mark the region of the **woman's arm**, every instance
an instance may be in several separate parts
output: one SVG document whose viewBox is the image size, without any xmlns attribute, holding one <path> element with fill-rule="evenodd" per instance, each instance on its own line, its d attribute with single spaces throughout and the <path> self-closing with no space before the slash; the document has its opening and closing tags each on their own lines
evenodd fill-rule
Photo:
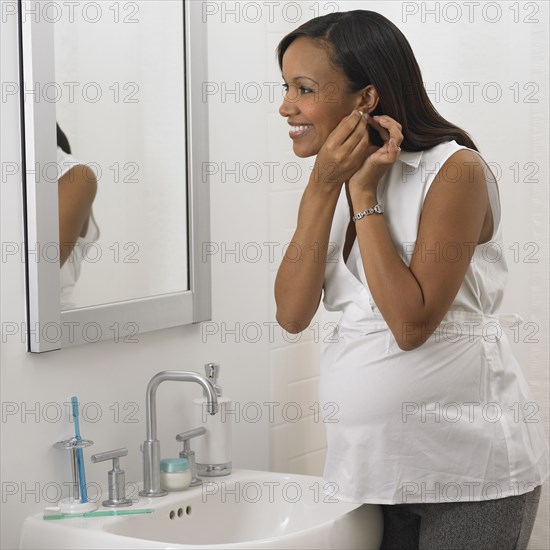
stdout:
<svg viewBox="0 0 550 550">
<path fill-rule="evenodd" d="M 353 112 L 342 120 L 329 136 L 319 152 L 300 204 L 297 227 L 296 231 L 279 268 L 275 284 L 275 298 L 277 307 L 276 320 L 287 332 L 298 333 L 306 329 L 314 316 L 319 304 L 324 278 L 329 236 L 335 209 L 342 185 L 363 164 L 368 147 L 368 136 L 365 119 L 357 112 Z"/>
<path fill-rule="evenodd" d="M 303 195 L 299 210 L 297 228 L 279 269 L 275 283 L 275 298 L 277 306 L 276 321 L 289 333 L 299 333 L 308 327 L 319 305 L 324 278 L 329 236 L 335 209 L 342 186 L 332 186 L 327 189 L 316 184 L 312 175 Z"/>
<path fill-rule="evenodd" d="M 92 206 L 97 190 L 97 180 L 91 169 L 83 165 L 77 165 L 72 168 L 58 180 L 59 226 L 60 262 L 61 267 L 69 256 L 78 238 L 82 234 L 90 215 Z"/>
<path fill-rule="evenodd" d="M 453 302 L 464 278 L 476 246 L 479 241 L 488 204 L 488 196 L 482 161 L 476 153 L 466 150 L 459 150 L 451 156 L 441 168 L 427 194 L 421 216 L 416 244 L 409 268 L 398 254 L 392 241 L 383 215 L 370 215 L 356 222 L 356 231 L 365 273 L 374 300 L 392 332 L 400 348 L 404 350 L 412 350 L 422 345 L 435 330 Z M 371 207 L 376 203 L 376 194 L 350 190 L 355 213 Z M 460 177 L 450 182 L 441 175 L 446 173 L 450 163 L 455 167 L 448 172 L 456 175 L 458 166 Z"/>
</svg>

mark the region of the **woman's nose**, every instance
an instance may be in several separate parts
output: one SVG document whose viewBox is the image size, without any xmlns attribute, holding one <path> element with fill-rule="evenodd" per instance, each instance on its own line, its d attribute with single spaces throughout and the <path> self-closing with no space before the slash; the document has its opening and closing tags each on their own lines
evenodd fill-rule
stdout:
<svg viewBox="0 0 550 550">
<path fill-rule="evenodd" d="M 279 112 L 281 116 L 286 117 L 290 116 L 291 114 L 295 114 L 298 110 L 296 105 L 295 102 L 289 101 L 288 96 L 288 94 L 286 94 L 283 99 L 283 101 L 279 109 Z"/>
</svg>

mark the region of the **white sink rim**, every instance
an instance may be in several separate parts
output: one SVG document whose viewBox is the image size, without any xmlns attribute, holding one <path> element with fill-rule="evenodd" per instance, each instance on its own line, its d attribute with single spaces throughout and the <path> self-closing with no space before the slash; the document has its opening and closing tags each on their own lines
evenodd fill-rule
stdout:
<svg viewBox="0 0 550 550">
<path fill-rule="evenodd" d="M 265 544 L 284 540 L 290 537 L 306 535 L 332 523 L 337 519 L 360 507 L 361 503 L 323 501 L 321 506 L 331 504 L 338 513 L 333 515 L 306 527 L 295 529 L 280 535 L 267 535 L 256 538 L 247 538 L 224 543 L 191 541 L 185 545 L 194 546 L 216 546 L 225 547 L 229 544 L 246 544 L 250 543 Z M 270 481 L 300 483 L 303 490 L 306 483 L 319 483 L 320 487 L 326 482 L 320 477 L 298 474 L 293 474 L 274 472 L 266 472 L 250 470 L 235 470 L 232 475 L 215 478 L 203 479 L 204 484 L 211 483 L 215 484 L 263 481 Z M 144 504 L 144 507 L 155 507 L 157 517 L 162 513 L 167 513 L 171 509 L 183 508 L 192 503 L 196 498 L 201 496 L 202 487 L 197 487 L 187 491 L 170 493 L 170 500 L 165 497 L 158 499 L 146 499 L 150 502 L 154 500 L 153 504 Z M 159 542 L 159 538 L 145 538 L 141 536 L 134 536 L 128 533 L 125 528 L 131 529 L 131 523 L 136 521 L 136 516 L 123 516 L 103 525 L 103 530 L 113 535 Z M 167 544 L 182 544 L 171 540 L 162 540 Z M 152 505 L 158 503 L 157 507 Z"/>
<path fill-rule="evenodd" d="M 298 547 L 304 547 L 301 541 L 309 536 L 319 536 L 318 531 L 329 530 L 333 524 L 361 506 L 361 503 L 340 501 L 334 504 L 338 509 L 338 513 L 333 516 L 318 523 L 283 534 L 277 534 L 239 541 L 223 542 L 180 542 L 148 538 L 118 532 L 124 526 L 136 521 L 139 515 L 84 518 L 44 521 L 41 513 L 29 517 L 25 522 L 21 535 L 21 548 L 61 548 L 58 541 L 63 541 L 63 548 L 105 548 L 109 547 L 136 548 L 211 549 L 228 549 L 264 547 L 291 547 L 295 540 Z M 225 480 L 235 482 L 275 480 L 297 482 L 318 482 L 321 488 L 320 497 L 324 496 L 322 489 L 325 482 L 321 477 L 305 475 L 251 470 L 234 470 L 230 475 L 217 478 L 203 479 L 207 482 L 221 483 Z M 203 489 L 199 486 L 182 492 L 171 492 L 166 497 L 152 498 L 139 497 L 138 501 L 133 504 L 132 509 L 151 508 L 165 512 L 173 508 L 185 507 L 185 502 L 200 496 Z M 36 530 L 44 535 L 38 537 Z M 45 542 L 46 539 L 55 541 L 51 543 Z"/>
</svg>

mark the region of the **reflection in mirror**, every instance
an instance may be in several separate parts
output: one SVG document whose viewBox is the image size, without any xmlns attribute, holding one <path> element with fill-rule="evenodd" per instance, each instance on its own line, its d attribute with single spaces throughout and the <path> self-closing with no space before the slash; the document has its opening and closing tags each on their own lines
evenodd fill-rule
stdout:
<svg viewBox="0 0 550 550">
<path fill-rule="evenodd" d="M 25 226 L 28 352 L 38 353 L 104 340 L 135 342 L 136 334 L 211 320 L 211 263 L 201 257 L 203 244 L 209 241 L 209 182 L 201 172 L 209 156 L 208 108 L 202 97 L 202 83 L 207 81 L 207 37 L 200 2 L 186 0 L 79 2 L 19 0 L 21 82 L 24 222 Z M 79 278 L 77 270 L 70 274 L 66 295 L 59 297 L 63 281 L 62 271 L 77 251 L 82 253 Z M 64 134 L 65 152 L 56 146 L 56 121 Z M 51 246 L 58 254 L 49 260 Z M 38 88 L 43 93 L 24 93 Z M 66 224 L 67 212 L 73 223 Z M 50 13 L 42 18 L 32 14 Z M 52 178 L 50 167 L 57 169 Z"/>
<path fill-rule="evenodd" d="M 61 268 L 61 310 L 79 308 L 188 290 L 187 233 L 184 1 L 156 1 L 102 3 L 97 14 L 87 13 L 87 17 L 61 18 L 54 25 L 56 88 L 63 93 L 56 103 L 56 118 L 70 145 L 71 157 L 58 148 L 60 173 L 67 172 L 59 182 L 59 215 L 62 256 L 64 243 L 77 243 Z M 97 194 L 93 193 L 94 173 L 97 180 Z M 74 222 L 70 230 L 65 227 L 71 218 Z"/>
<path fill-rule="evenodd" d="M 82 262 L 88 259 L 88 254 L 92 245 L 99 237 L 99 230 L 93 214 L 93 203 L 97 190 L 97 178 L 90 168 L 79 163 L 71 154 L 71 149 L 67 137 L 57 123 L 56 127 L 57 135 L 58 194 L 59 223 L 60 263 L 60 304 L 61 310 L 73 309 L 76 305 L 71 301 L 75 285 L 80 276 Z"/>
</svg>

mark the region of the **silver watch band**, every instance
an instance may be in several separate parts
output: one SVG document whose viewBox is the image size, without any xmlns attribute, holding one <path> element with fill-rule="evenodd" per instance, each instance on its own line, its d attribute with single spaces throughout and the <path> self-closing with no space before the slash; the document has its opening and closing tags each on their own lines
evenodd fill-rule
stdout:
<svg viewBox="0 0 550 550">
<path fill-rule="evenodd" d="M 355 214 L 352 219 L 355 222 L 362 218 L 372 214 L 381 214 L 384 212 L 383 207 L 379 202 L 375 206 L 359 213 Z"/>
</svg>

